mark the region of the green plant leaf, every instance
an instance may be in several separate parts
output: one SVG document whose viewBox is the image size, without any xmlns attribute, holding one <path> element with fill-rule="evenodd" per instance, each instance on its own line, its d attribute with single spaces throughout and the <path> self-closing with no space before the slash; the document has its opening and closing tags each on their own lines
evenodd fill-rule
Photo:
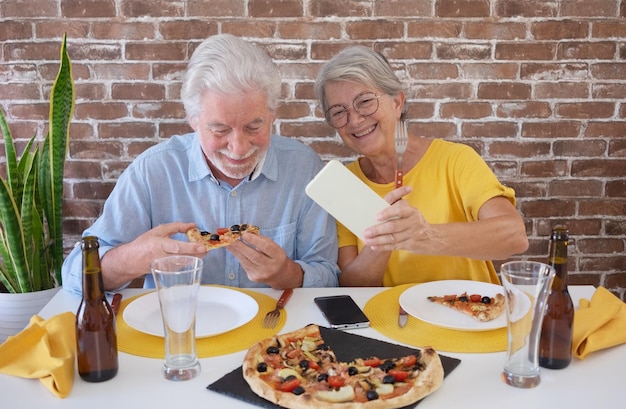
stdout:
<svg viewBox="0 0 626 409">
<path fill-rule="evenodd" d="M 65 160 L 69 146 L 69 129 L 74 107 L 74 87 L 71 62 L 66 47 L 66 36 L 64 36 L 60 52 L 61 64 L 55 81 L 52 88 L 50 98 L 49 131 L 45 140 L 41 156 L 40 171 L 40 187 L 47 197 L 44 201 L 44 211 L 50 233 L 50 242 L 45 245 L 50 246 L 53 259 L 53 268 L 57 282 L 61 283 L 61 269 L 63 261 L 62 207 L 63 201 L 63 177 Z"/>
</svg>

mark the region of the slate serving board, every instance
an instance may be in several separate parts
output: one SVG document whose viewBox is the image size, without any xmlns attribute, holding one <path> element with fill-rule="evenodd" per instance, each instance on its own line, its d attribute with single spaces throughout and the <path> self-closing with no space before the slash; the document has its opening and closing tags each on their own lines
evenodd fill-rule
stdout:
<svg viewBox="0 0 626 409">
<path fill-rule="evenodd" d="M 385 358 L 409 355 L 419 350 L 419 349 L 386 342 L 343 331 L 320 326 L 321 335 L 324 340 L 333 350 L 338 360 L 345 362 L 349 362 L 359 357 L 375 356 Z M 280 408 L 281 407 L 260 397 L 252 391 L 243 377 L 241 366 L 206 387 L 207 389 L 268 409 Z M 444 371 L 444 377 L 453 371 L 460 363 L 459 359 L 445 356 L 440 354 L 440 357 Z M 414 408 L 420 401 L 406 407 L 407 408 Z"/>
</svg>

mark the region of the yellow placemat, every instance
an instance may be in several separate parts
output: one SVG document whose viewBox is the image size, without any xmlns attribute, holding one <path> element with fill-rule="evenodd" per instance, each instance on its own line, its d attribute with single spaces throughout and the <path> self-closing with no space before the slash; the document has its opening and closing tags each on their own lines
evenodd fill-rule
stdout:
<svg viewBox="0 0 626 409">
<path fill-rule="evenodd" d="M 418 347 L 430 346 L 437 350 L 464 353 L 479 353 L 505 351 L 507 347 L 507 335 L 506 328 L 486 331 L 458 331 L 440 327 L 427 323 L 409 315 L 407 325 L 401 329 L 397 324 L 400 295 L 408 288 L 415 284 L 407 284 L 384 290 L 373 297 L 365 304 L 364 311 L 370 320 L 371 327 L 387 337 L 403 343 Z"/>
<path fill-rule="evenodd" d="M 251 321 L 240 327 L 222 334 L 210 337 L 197 339 L 196 344 L 196 350 L 199 358 L 203 358 L 223 355 L 247 349 L 260 340 L 276 335 L 283 327 L 286 321 L 286 310 L 282 311 L 275 328 L 267 329 L 262 327 L 263 320 L 266 313 L 274 308 L 277 300 L 267 295 L 249 289 L 225 287 L 242 292 L 256 300 L 259 306 L 259 312 Z M 123 320 L 123 311 L 132 301 L 149 293 L 144 293 L 122 301 L 116 318 L 118 350 L 124 352 L 135 355 L 152 358 L 164 358 L 164 338 L 146 334 L 131 327 Z"/>
</svg>

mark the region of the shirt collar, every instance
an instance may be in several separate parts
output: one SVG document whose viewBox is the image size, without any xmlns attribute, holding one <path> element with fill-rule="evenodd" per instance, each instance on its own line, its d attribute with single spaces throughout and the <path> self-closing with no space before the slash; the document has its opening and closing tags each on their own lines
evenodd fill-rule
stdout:
<svg viewBox="0 0 626 409">
<path fill-rule="evenodd" d="M 207 163 L 201 148 L 197 134 L 189 148 L 188 155 L 189 161 L 188 176 L 190 182 L 196 181 L 208 177 L 215 183 L 219 185 L 219 182 L 212 172 Z M 261 159 L 247 181 L 252 181 L 263 175 L 270 180 L 277 181 L 278 173 L 278 168 L 277 157 L 271 141 L 267 151 Z"/>
</svg>

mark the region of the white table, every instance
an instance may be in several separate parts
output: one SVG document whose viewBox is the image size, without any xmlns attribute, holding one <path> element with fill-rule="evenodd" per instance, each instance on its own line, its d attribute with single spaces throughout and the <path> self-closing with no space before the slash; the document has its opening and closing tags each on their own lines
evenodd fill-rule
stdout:
<svg viewBox="0 0 626 409">
<path fill-rule="evenodd" d="M 516 389 L 505 384 L 499 379 L 506 353 L 461 354 L 442 352 L 442 354 L 461 359 L 461 364 L 445 379 L 441 388 L 423 400 L 417 407 L 421 409 L 466 407 L 485 408 L 505 407 L 509 409 L 556 408 L 611 407 L 624 405 L 624 372 L 626 364 L 626 344 L 593 353 L 584 360 L 574 359 L 568 368 L 561 370 L 542 369 L 541 385 L 533 389 Z M 120 352 L 120 367 L 118 375 L 110 381 L 94 384 L 82 381 L 77 374 L 71 395 L 64 399 L 55 398 L 39 381 L 0 375 L 0 400 L 2 407 L 83 409 L 112 408 L 171 408 L 186 403 L 214 408 L 256 408 L 249 404 L 206 389 L 208 385 L 240 366 L 245 350 L 233 354 L 201 360 L 202 374 L 194 380 L 178 383 L 164 380 L 161 375 L 162 359 L 144 358 Z M 321 295 L 350 294 L 361 307 L 374 295 L 385 288 L 323 288 L 319 289 L 296 289 L 287 306 L 288 318 L 282 332 L 293 330 L 310 323 L 328 325 L 313 303 L 313 298 Z M 77 311 L 79 297 L 61 290 L 39 314 L 45 318 L 67 311 Z M 575 286 L 570 290 L 576 306 L 580 297 L 590 298 L 594 290 L 593 286 Z M 357 334 L 396 343 L 371 328 L 353 330 Z M 136 289 L 124 290 L 124 296 L 129 297 L 143 291 Z M 275 298 L 279 298 L 280 292 L 268 289 L 261 291 Z"/>
</svg>

